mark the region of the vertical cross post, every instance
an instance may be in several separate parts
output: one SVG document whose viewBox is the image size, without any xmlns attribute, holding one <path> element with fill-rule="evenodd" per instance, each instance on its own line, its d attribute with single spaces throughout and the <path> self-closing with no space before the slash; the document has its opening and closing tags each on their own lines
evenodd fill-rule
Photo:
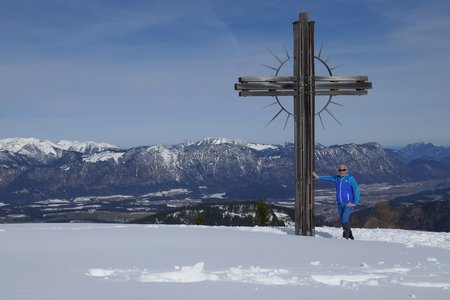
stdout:
<svg viewBox="0 0 450 300">
<path fill-rule="evenodd" d="M 295 214 L 295 234 L 300 235 L 314 236 L 315 232 L 314 227 L 314 183 L 311 175 L 314 168 L 314 128 L 315 102 L 314 91 L 315 87 L 314 72 L 314 22 L 308 22 L 308 14 L 304 12 L 300 14 L 300 20 L 294 23 L 294 76 L 296 84 L 294 96 L 295 144 L 295 203 L 296 207 Z"/>
<path fill-rule="evenodd" d="M 314 21 L 308 21 L 308 12 L 302 12 L 298 21 L 293 23 L 294 33 L 294 71 L 293 76 L 277 76 L 279 70 L 274 77 L 240 77 L 239 82 L 233 87 L 239 91 L 239 96 L 270 96 L 274 97 L 289 96 L 294 96 L 294 113 L 290 113 L 283 106 L 272 120 L 284 111 L 288 113 L 288 117 L 293 115 L 295 124 L 295 235 L 315 236 L 314 217 L 314 184 L 312 173 L 314 169 L 315 122 L 315 95 L 330 96 L 328 103 L 333 103 L 331 97 L 339 95 L 366 95 L 368 89 L 372 89 L 372 83 L 368 81 L 368 76 L 332 76 L 331 70 L 319 56 L 318 60 L 327 67 L 330 76 L 315 76 L 314 57 Z M 325 106 L 324 110 L 334 117 Z M 285 64 L 279 58 L 275 56 L 280 63 Z M 277 103 L 281 105 L 277 97 Z"/>
</svg>

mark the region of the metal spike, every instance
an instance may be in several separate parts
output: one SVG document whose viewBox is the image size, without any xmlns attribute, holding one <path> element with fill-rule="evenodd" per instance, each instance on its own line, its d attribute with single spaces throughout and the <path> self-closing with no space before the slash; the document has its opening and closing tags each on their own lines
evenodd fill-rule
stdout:
<svg viewBox="0 0 450 300">
<path fill-rule="evenodd" d="M 290 117 L 290 114 L 287 114 L 287 116 L 283 130 L 284 132 L 286 128 Z"/>
<path fill-rule="evenodd" d="M 332 53 L 331 53 L 329 57 L 328 55 L 328 58 L 324 60 L 327 64 L 328 62 L 336 53 L 337 49 L 334 49 Z"/>
<path fill-rule="evenodd" d="M 287 49 L 286 45 L 284 44 L 283 43 L 286 54 L 288 60 L 291 58 Z"/>
<path fill-rule="evenodd" d="M 318 116 L 321 123 L 323 129 L 325 130 L 325 127 L 320 113 L 319 112 Z"/>
<path fill-rule="evenodd" d="M 343 126 L 335 116 L 326 108 L 325 109 L 330 115 L 339 125 Z"/>
<path fill-rule="evenodd" d="M 282 109 L 280 109 L 280 111 L 267 123 L 265 127 L 266 127 L 276 119 L 284 110 Z"/>
<path fill-rule="evenodd" d="M 330 101 L 330 103 L 343 107 L 345 106 L 341 104 L 333 101 Z"/>
<path fill-rule="evenodd" d="M 264 106 L 263 108 L 265 108 L 278 104 L 278 102 L 275 102 Z"/>
<path fill-rule="evenodd" d="M 276 60 L 279 60 L 277 61 L 281 64 L 284 62 L 276 55 L 275 54 L 270 48 L 267 48 L 268 51 L 274 56 Z"/>
<path fill-rule="evenodd" d="M 330 70 L 334 70 L 343 66 L 345 65 L 343 64 L 333 67 L 331 67 Z"/>
<path fill-rule="evenodd" d="M 321 55 L 323 47 L 323 42 L 322 42 L 319 50 L 318 57 L 319 58 L 321 58 Z"/>
<path fill-rule="evenodd" d="M 278 71 L 278 69 L 267 65 L 263 64 L 263 66 L 273 70 Z"/>
</svg>

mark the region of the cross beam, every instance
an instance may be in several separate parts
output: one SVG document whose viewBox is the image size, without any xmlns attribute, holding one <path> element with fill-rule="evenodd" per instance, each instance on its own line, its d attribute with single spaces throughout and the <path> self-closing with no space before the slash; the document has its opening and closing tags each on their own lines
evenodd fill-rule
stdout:
<svg viewBox="0 0 450 300">
<path fill-rule="evenodd" d="M 294 96 L 297 92 L 297 83 L 295 77 L 239 77 L 239 83 L 235 84 L 235 90 L 239 90 L 239 96 Z M 371 89 L 372 85 L 368 80 L 368 76 L 314 76 L 314 85 L 313 95 L 367 95 L 367 89 Z M 305 92 L 304 87 L 300 85 L 300 89 L 303 94 Z"/>
<path fill-rule="evenodd" d="M 372 83 L 368 81 L 368 76 L 315 76 L 314 57 L 314 21 L 308 21 L 308 16 L 307 12 L 302 12 L 298 21 L 293 23 L 294 31 L 294 76 L 256 77 L 239 77 L 239 83 L 235 83 L 235 90 L 239 90 L 239 96 L 294 96 L 295 146 L 295 184 L 296 188 L 295 195 L 295 233 L 310 236 L 315 236 L 314 219 L 314 183 L 312 177 L 312 173 L 314 169 L 314 150 L 315 138 L 314 134 L 315 100 L 315 95 L 326 95 L 330 96 L 343 95 L 366 95 L 368 89 L 372 89 Z"/>
</svg>

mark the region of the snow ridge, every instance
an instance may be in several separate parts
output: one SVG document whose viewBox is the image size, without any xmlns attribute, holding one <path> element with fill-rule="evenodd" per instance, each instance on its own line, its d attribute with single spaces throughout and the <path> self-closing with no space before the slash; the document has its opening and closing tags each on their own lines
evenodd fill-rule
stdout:
<svg viewBox="0 0 450 300">
<path fill-rule="evenodd" d="M 58 154 L 56 150 L 61 150 L 61 148 L 56 144 L 50 141 L 46 140 L 43 141 L 35 138 L 9 138 L 5 139 L 0 139 L 0 150 L 4 150 L 8 151 L 12 153 L 26 154 L 30 152 L 30 150 L 27 150 L 27 147 L 33 146 L 40 151 L 48 155 L 57 156 Z"/>
<path fill-rule="evenodd" d="M 60 157 L 63 151 L 70 151 L 79 152 L 85 154 L 90 154 L 112 149 L 120 149 L 113 145 L 105 143 L 100 143 L 89 141 L 85 142 L 62 140 L 56 143 L 46 140 L 42 140 L 34 138 L 9 138 L 5 139 L 0 139 L 0 150 L 5 150 L 14 153 L 33 155 L 32 150 L 35 149 L 47 155 L 52 156 Z"/>
<path fill-rule="evenodd" d="M 197 146 L 208 145 L 213 145 L 232 144 L 239 145 L 250 148 L 257 151 L 272 150 L 278 149 L 279 147 L 275 145 L 269 144 L 252 143 L 248 143 L 240 139 L 236 139 L 218 138 L 206 138 L 193 144 Z"/>
<path fill-rule="evenodd" d="M 126 153 L 124 152 L 119 152 L 103 151 L 105 152 L 96 153 L 86 156 L 83 157 L 83 161 L 91 163 L 96 163 L 102 161 L 106 161 L 113 160 L 117 163 L 118 163 L 120 158 Z"/>
<path fill-rule="evenodd" d="M 62 141 L 60 141 L 56 143 L 60 148 L 65 150 L 70 151 L 78 152 L 86 154 L 90 154 L 95 152 L 99 152 L 107 150 L 115 149 L 119 149 L 118 147 L 110 144 L 104 143 L 99 143 L 91 141 L 82 142 L 78 141 L 60 140 Z"/>
</svg>

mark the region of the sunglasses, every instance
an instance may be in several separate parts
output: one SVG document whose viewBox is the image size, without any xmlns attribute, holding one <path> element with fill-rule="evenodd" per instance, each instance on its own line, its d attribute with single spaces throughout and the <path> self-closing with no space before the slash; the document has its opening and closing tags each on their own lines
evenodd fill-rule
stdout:
<svg viewBox="0 0 450 300">
<path fill-rule="evenodd" d="M 339 172 L 343 172 L 348 170 L 347 169 L 338 169 Z"/>
</svg>

